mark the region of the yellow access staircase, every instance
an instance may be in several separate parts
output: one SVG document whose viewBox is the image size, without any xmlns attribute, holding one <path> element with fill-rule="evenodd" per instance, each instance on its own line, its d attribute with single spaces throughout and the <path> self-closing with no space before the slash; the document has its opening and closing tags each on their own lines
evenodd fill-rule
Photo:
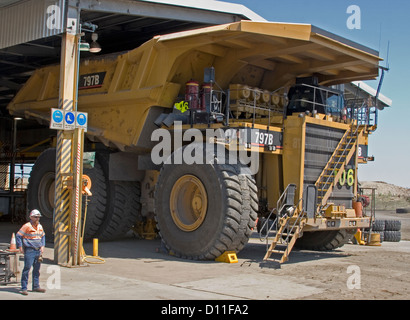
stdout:
<svg viewBox="0 0 410 320">
<path fill-rule="evenodd" d="M 272 210 L 266 221 L 261 227 L 261 231 L 265 230 L 266 233 L 264 238 L 267 244 L 267 250 L 263 261 L 274 261 L 281 264 L 287 261 L 290 253 L 297 239 L 300 237 L 307 220 L 306 213 L 303 209 L 301 210 L 299 205 L 303 197 L 294 205 L 294 197 L 290 196 L 295 194 L 296 185 L 290 184 L 285 190 L 277 202 L 277 207 Z M 317 191 L 317 196 L 319 211 L 326 205 L 336 183 L 341 177 L 347 165 L 351 160 L 357 149 L 357 144 L 359 136 L 363 133 L 363 126 L 355 125 L 353 123 L 349 130 L 345 132 L 332 155 L 320 175 L 315 184 Z M 277 216 L 272 225 L 268 226 L 269 219 L 273 214 Z M 274 236 L 272 242 L 268 248 L 268 243 L 269 235 L 273 232 Z M 272 254 L 279 255 L 279 258 L 271 258 Z"/>
<path fill-rule="evenodd" d="M 318 204 L 319 208 L 323 208 L 331 195 L 334 187 L 341 177 L 347 165 L 351 160 L 357 149 L 357 143 L 359 135 L 361 135 L 364 127 L 356 125 L 352 125 L 350 129 L 346 131 L 328 162 L 321 173 L 315 184 L 318 192 Z"/>
<path fill-rule="evenodd" d="M 265 230 L 266 233 L 264 239 L 266 240 L 267 250 L 263 260 L 266 261 L 273 261 L 281 264 L 287 261 L 290 253 L 296 241 L 300 236 L 306 221 L 304 211 L 298 209 L 300 203 L 302 199 L 299 200 L 297 204 L 294 204 L 294 196 L 296 189 L 296 185 L 290 183 L 282 194 L 277 203 L 277 207 L 272 210 L 266 221 L 261 227 L 261 231 Z M 274 232 L 274 237 L 272 242 L 268 248 L 269 233 Z M 273 214 L 277 215 L 276 218 L 272 224 L 268 226 L 269 219 Z M 279 257 L 271 257 L 272 254 L 279 255 Z"/>
<path fill-rule="evenodd" d="M 279 219 L 279 228 L 276 233 L 275 237 L 272 242 L 267 251 L 263 260 L 266 261 L 272 261 L 277 262 L 281 264 L 287 261 L 290 253 L 296 241 L 300 236 L 306 221 L 303 215 L 303 211 L 298 212 L 300 213 L 289 216 L 283 217 Z M 272 258 L 271 255 L 273 254 L 277 254 L 281 257 L 277 258 Z"/>
</svg>

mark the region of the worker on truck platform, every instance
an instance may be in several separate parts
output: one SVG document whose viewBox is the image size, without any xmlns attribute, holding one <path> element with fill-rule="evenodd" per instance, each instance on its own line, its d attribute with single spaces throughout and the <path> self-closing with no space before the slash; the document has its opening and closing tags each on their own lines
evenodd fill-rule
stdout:
<svg viewBox="0 0 410 320">
<path fill-rule="evenodd" d="M 42 213 L 35 209 L 30 212 L 30 221 L 23 225 L 16 235 L 16 244 L 22 254 L 24 252 L 24 267 L 21 278 L 21 289 L 20 293 L 24 295 L 28 295 L 27 289 L 29 274 L 31 267 L 33 268 L 32 292 L 45 292 L 45 289 L 40 288 L 39 280 L 42 257 L 45 245 L 45 234 L 42 226 L 39 222 Z"/>
</svg>

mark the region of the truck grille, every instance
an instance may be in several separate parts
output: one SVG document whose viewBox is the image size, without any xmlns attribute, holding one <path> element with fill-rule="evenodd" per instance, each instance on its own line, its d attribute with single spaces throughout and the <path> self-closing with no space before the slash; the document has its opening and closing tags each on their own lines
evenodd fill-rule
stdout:
<svg viewBox="0 0 410 320">
<path fill-rule="evenodd" d="M 304 172 L 304 185 L 315 184 L 320 175 L 327 163 L 330 159 L 334 151 L 342 138 L 345 131 L 340 129 L 326 127 L 307 123 L 306 128 L 305 155 Z M 347 186 L 348 185 L 341 186 L 337 184 L 334 189 L 332 194 L 328 201 L 336 204 L 337 205 L 345 205 L 347 209 L 352 207 L 353 187 Z"/>
</svg>

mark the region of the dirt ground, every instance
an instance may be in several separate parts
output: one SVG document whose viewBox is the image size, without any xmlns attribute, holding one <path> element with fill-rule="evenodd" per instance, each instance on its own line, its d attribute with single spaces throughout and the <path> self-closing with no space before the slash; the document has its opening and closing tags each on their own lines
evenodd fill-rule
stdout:
<svg viewBox="0 0 410 320">
<path fill-rule="evenodd" d="M 260 241 L 256 234 L 238 255 L 238 263 L 229 264 L 211 261 L 187 261 L 170 256 L 160 250 L 160 240 L 141 240 L 131 237 L 113 242 L 101 242 L 99 248 L 99 255 L 105 260 L 103 264 L 93 264 L 80 268 L 65 268 L 57 266 L 53 263 L 53 245 L 48 244 L 45 252 L 40 282 L 48 291 L 44 294 L 29 292 L 28 297 L 18 294 L 19 284 L 0 286 L 0 299 L 25 300 L 39 300 L 46 299 L 59 300 L 76 299 L 83 300 L 87 299 L 102 300 L 110 299 L 184 300 L 328 300 L 370 300 L 375 299 L 386 300 L 393 299 L 406 300 L 410 298 L 410 214 L 397 214 L 391 210 L 376 213 L 376 219 L 393 219 L 402 221 L 402 242 L 385 242 L 380 246 L 365 246 L 348 244 L 341 248 L 330 252 L 318 252 L 293 249 L 288 262 L 279 266 L 272 263 L 261 263 L 266 250 L 266 245 Z M 0 222 L 0 244 L 6 245 L 9 241 L 11 232 L 16 232 L 20 226 Z M 92 250 L 92 243 L 85 243 L 85 251 L 90 254 Z"/>
<path fill-rule="evenodd" d="M 367 300 L 376 299 L 380 300 L 393 299 L 410 299 L 410 214 L 398 214 L 394 211 L 380 211 L 376 213 L 376 219 L 401 220 L 402 241 L 398 243 L 392 242 L 383 242 L 381 246 L 364 246 L 348 244 L 337 250 L 329 252 L 317 252 L 302 250 L 293 250 L 289 262 L 283 264 L 277 274 L 288 279 L 292 279 L 300 283 L 322 289 L 321 292 L 305 296 L 299 299 L 339 300 L 348 299 Z M 355 275 L 360 276 L 359 283 L 355 282 Z M 248 245 L 246 250 L 250 250 L 252 245 Z"/>
</svg>

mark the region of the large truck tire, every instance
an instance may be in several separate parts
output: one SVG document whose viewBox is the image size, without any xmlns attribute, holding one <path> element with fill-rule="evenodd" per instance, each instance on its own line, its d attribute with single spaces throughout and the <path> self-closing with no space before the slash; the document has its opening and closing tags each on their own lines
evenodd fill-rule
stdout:
<svg viewBox="0 0 410 320">
<path fill-rule="evenodd" d="M 95 237 L 103 241 L 107 241 L 117 239 L 124 236 L 131 228 L 135 223 L 141 212 L 141 204 L 140 202 L 141 190 L 139 182 L 118 181 L 108 181 L 108 194 L 109 192 L 108 206 L 102 223 L 98 231 L 96 232 Z"/>
<path fill-rule="evenodd" d="M 109 181 L 108 176 L 108 156 L 97 152 L 94 168 L 84 168 L 84 174 L 88 175 L 91 179 L 92 185 L 91 190 L 92 196 L 88 197 L 84 235 L 86 241 L 98 236 L 102 240 L 113 240 L 125 234 L 132 226 L 135 222 L 136 217 L 140 212 L 140 188 L 138 182 Z M 28 205 L 28 210 L 37 209 L 42 213 L 41 223 L 45 230 L 47 241 L 53 240 L 53 221 L 55 182 L 56 148 L 51 148 L 46 150 L 39 156 L 34 165 L 30 176 L 27 195 Z M 85 211 L 85 198 L 83 195 L 83 219 Z"/>
<path fill-rule="evenodd" d="M 141 213 L 141 208 L 140 199 L 141 193 L 140 182 L 128 181 L 119 181 L 109 180 L 109 153 L 97 153 L 96 158 L 101 166 L 102 170 L 100 173 L 99 179 L 105 183 L 106 193 L 103 198 L 97 195 L 98 198 L 104 206 L 104 211 L 98 211 L 98 216 L 94 219 L 93 238 L 97 238 L 102 241 L 108 241 L 117 239 L 124 236 L 136 222 L 138 217 Z"/>
<path fill-rule="evenodd" d="M 384 241 L 387 242 L 400 242 L 401 240 L 401 231 L 384 231 Z"/>
<path fill-rule="evenodd" d="M 33 167 L 30 175 L 27 193 L 28 210 L 37 209 L 42 213 L 41 223 L 45 231 L 47 240 L 52 242 L 54 233 L 53 230 L 53 218 L 55 191 L 55 178 L 56 152 L 56 148 L 50 148 L 41 153 L 37 159 Z M 92 182 L 92 190 L 93 196 L 89 197 L 84 234 L 85 239 L 91 239 L 95 234 L 101 224 L 101 219 L 104 215 L 107 199 L 106 185 L 102 168 L 97 158 L 95 162 L 95 166 L 91 169 L 84 169 L 84 173 L 90 177 Z M 85 200 L 83 196 L 83 209 L 85 204 Z"/>
<path fill-rule="evenodd" d="M 244 246 L 248 243 L 250 237 L 253 231 L 256 226 L 258 207 L 258 192 L 255 179 L 254 179 L 253 175 L 249 172 L 244 173 L 244 170 L 248 172 L 248 167 L 236 167 L 236 173 L 241 172 L 238 176 L 241 188 L 242 199 L 243 201 L 241 215 L 241 221 L 239 231 L 235 240 L 233 243 L 234 251 L 238 252 L 242 250 Z"/>
<path fill-rule="evenodd" d="M 399 220 L 385 220 L 385 231 L 400 231 L 401 229 L 401 221 Z"/>
<path fill-rule="evenodd" d="M 232 251 L 239 252 L 248 241 L 256 222 L 257 214 L 257 190 L 255 182 L 247 167 L 241 164 L 165 164 L 161 170 L 156 187 L 155 196 L 155 215 L 160 236 L 169 253 L 181 258 L 199 260 L 213 260 L 226 251 Z"/>
<path fill-rule="evenodd" d="M 374 231 L 383 232 L 385 229 L 385 220 L 375 220 L 372 225 L 372 231 Z"/>
<path fill-rule="evenodd" d="M 328 251 L 336 249 L 341 247 L 350 241 L 354 237 L 355 230 L 340 229 L 342 230 L 321 231 L 311 232 L 304 232 L 302 237 L 297 240 L 294 247 L 301 249 L 319 251 Z"/>
<path fill-rule="evenodd" d="M 52 148 L 46 150 L 40 154 L 32 168 L 29 179 L 27 190 L 27 202 L 28 212 L 34 209 L 39 210 L 42 216 L 40 222 L 44 229 L 47 241 L 53 241 L 53 216 L 55 192 L 55 177 L 56 155 L 56 150 Z"/>
</svg>

